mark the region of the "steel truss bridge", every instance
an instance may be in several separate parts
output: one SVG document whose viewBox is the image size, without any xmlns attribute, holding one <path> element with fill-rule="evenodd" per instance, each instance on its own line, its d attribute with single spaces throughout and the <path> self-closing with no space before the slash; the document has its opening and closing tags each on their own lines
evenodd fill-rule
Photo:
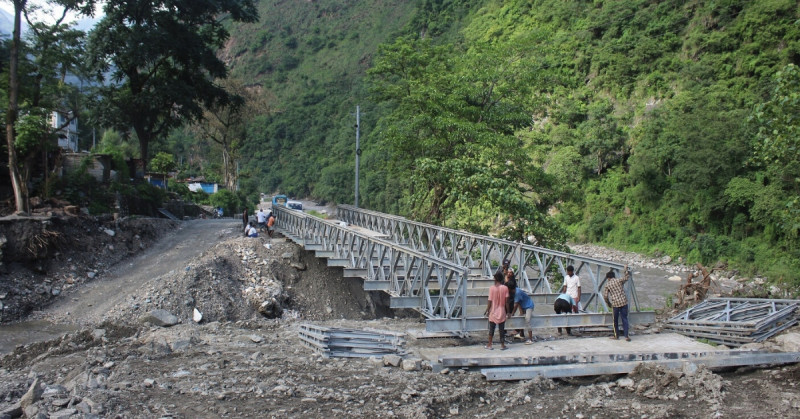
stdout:
<svg viewBox="0 0 800 419">
<path fill-rule="evenodd" d="M 620 264 L 418 222 L 401 217 L 341 204 L 337 209 L 337 221 L 326 220 L 280 206 L 274 207 L 277 231 L 319 257 L 327 259 L 328 266 L 343 267 L 345 277 L 361 277 L 366 291 L 386 291 L 391 297 L 391 308 L 413 308 L 426 317 L 426 330 L 430 332 L 454 332 L 462 334 L 486 330 L 488 319 L 483 315 L 488 299 L 488 289 L 493 282 L 492 275 L 503 259 L 508 259 L 517 274 L 518 286 L 530 294 L 536 305 L 552 305 L 558 295 L 551 286 L 553 278 L 563 278 L 569 264 L 581 278 L 583 312 L 569 315 L 535 314 L 532 321 L 534 328 L 608 326 L 612 325 L 612 315 L 601 294 L 606 285 L 605 273 L 611 270 L 619 277 L 625 267 Z M 630 303 L 629 322 L 633 324 L 652 323 L 655 319 L 655 312 L 641 310 L 636 297 L 634 282 L 632 277 L 624 287 Z M 523 327 L 524 317 L 511 317 L 506 325 L 507 329 Z"/>
</svg>

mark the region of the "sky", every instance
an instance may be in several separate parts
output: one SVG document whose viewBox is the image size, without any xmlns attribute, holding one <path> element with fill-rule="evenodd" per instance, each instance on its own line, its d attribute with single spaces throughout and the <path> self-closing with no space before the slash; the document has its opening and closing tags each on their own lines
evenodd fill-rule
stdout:
<svg viewBox="0 0 800 419">
<path fill-rule="evenodd" d="M 14 9 L 11 0 L 0 0 L 0 8 L 8 13 L 13 16 Z M 96 10 L 95 19 L 99 19 L 102 14 L 102 6 L 105 2 L 102 1 L 97 4 Z M 46 4 L 45 0 L 28 0 L 28 4 L 41 5 Z M 40 19 L 44 20 L 47 16 L 41 15 L 37 15 L 35 19 Z M 73 17 L 73 20 L 78 19 L 85 19 L 82 17 Z"/>
</svg>

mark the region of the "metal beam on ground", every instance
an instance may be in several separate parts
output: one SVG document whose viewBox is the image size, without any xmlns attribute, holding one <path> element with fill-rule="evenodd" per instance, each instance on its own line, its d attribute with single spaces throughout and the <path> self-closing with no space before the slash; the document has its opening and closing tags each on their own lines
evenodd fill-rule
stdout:
<svg viewBox="0 0 800 419">
<path fill-rule="evenodd" d="M 749 353 L 753 351 L 682 351 L 680 352 L 631 352 L 609 353 L 562 353 L 549 355 L 511 356 L 459 356 L 443 355 L 438 358 L 443 367 L 484 367 L 507 366 L 558 365 L 612 362 L 654 361 L 661 360 L 689 360 L 697 358 L 722 356 L 739 355 L 743 353 Z"/>
<path fill-rule="evenodd" d="M 531 321 L 532 328 L 573 327 L 611 326 L 613 318 L 611 313 L 576 313 L 578 314 L 552 315 L 534 315 Z M 488 328 L 488 319 L 484 317 L 473 317 L 464 319 L 451 319 L 431 318 L 426 320 L 426 330 L 430 332 L 457 331 L 469 332 L 484 331 Z M 654 323 L 655 319 L 655 312 L 630 312 L 628 318 L 630 325 Z M 517 316 L 508 320 L 505 325 L 506 329 L 517 329 L 524 328 L 525 317 Z"/>
<path fill-rule="evenodd" d="M 488 381 L 512 381 L 532 379 L 537 377 L 552 378 L 559 378 L 616 374 L 626 374 L 631 372 L 638 366 L 645 363 L 657 365 L 669 369 L 682 369 L 687 364 L 702 365 L 713 368 L 760 365 L 788 364 L 800 362 L 800 352 L 778 353 L 751 352 L 738 355 L 701 357 L 692 359 L 662 360 L 626 362 L 609 362 L 578 364 L 519 367 L 485 368 L 480 371 Z"/>
</svg>

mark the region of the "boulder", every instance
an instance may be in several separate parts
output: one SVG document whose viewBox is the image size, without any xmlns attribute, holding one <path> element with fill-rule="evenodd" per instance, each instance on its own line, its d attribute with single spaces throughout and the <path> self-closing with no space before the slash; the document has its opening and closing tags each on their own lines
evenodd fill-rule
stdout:
<svg viewBox="0 0 800 419">
<path fill-rule="evenodd" d="M 626 388 L 632 390 L 633 390 L 635 383 L 633 379 L 625 377 L 626 378 L 620 378 L 616 383 L 618 387 L 622 388 Z"/>
<path fill-rule="evenodd" d="M 402 362 L 402 369 L 406 371 L 417 371 L 421 370 L 421 360 L 419 359 L 404 359 Z"/>
<path fill-rule="evenodd" d="M 781 347 L 783 351 L 790 352 L 800 352 L 800 333 L 794 332 L 785 333 L 778 336 L 774 339 L 776 344 L 777 344 Z"/>
<path fill-rule="evenodd" d="M 396 367 L 401 365 L 402 359 L 400 356 L 392 354 L 388 354 L 390 355 L 384 355 L 383 360 L 384 366 L 391 366 Z"/>
<path fill-rule="evenodd" d="M 35 403 L 40 400 L 44 391 L 40 386 L 39 378 L 36 377 L 26 393 L 20 400 L 20 406 L 22 410 Z"/>
<path fill-rule="evenodd" d="M 169 327 L 178 324 L 179 320 L 176 316 L 169 312 L 165 310 L 161 309 L 157 309 L 147 313 L 140 318 L 140 323 L 148 323 L 152 324 L 156 326 L 165 327 Z"/>
</svg>

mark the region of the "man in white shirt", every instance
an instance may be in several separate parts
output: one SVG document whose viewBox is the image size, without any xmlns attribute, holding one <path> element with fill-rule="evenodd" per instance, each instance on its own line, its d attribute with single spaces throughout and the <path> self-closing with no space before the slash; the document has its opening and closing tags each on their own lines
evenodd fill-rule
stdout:
<svg viewBox="0 0 800 419">
<path fill-rule="evenodd" d="M 571 264 L 566 268 L 567 274 L 564 278 L 564 284 L 560 292 L 568 294 L 573 299 L 579 310 L 581 310 L 582 306 L 580 302 L 581 294 L 581 287 L 580 278 L 574 274 L 574 268 Z"/>
<path fill-rule="evenodd" d="M 262 231 L 266 231 L 267 225 L 266 227 L 266 222 L 267 218 L 266 214 L 263 210 L 263 209 L 259 208 L 257 215 L 257 222 L 259 227 Z"/>
</svg>

